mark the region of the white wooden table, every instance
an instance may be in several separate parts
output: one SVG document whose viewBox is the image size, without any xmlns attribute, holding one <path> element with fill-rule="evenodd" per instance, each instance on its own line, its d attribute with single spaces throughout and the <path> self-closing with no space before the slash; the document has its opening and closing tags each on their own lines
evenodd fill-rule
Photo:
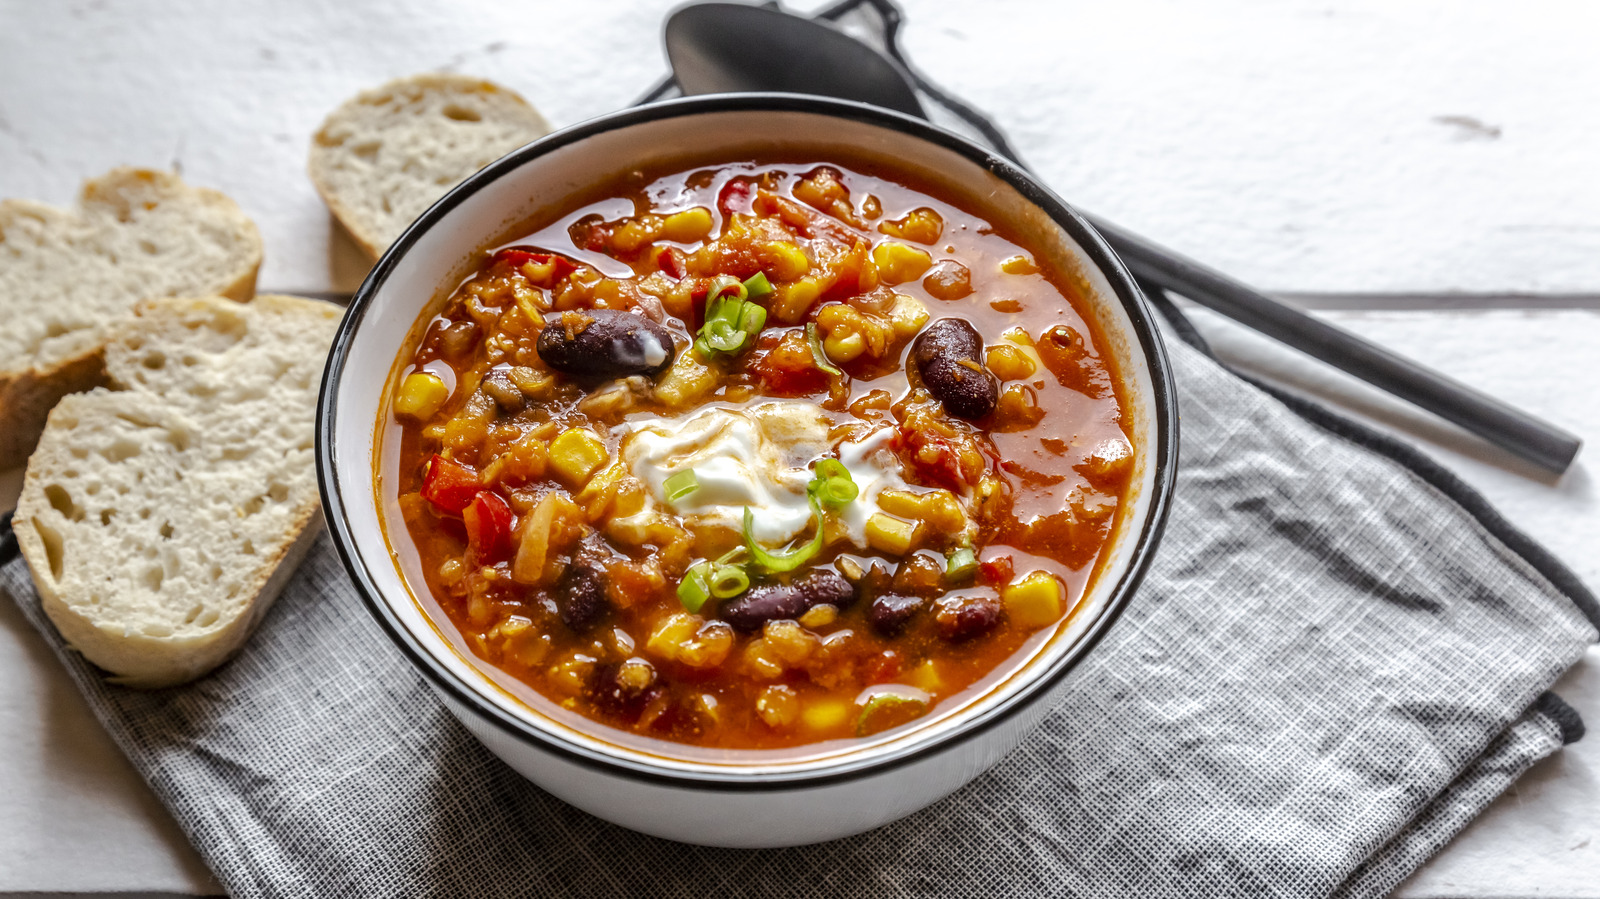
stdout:
<svg viewBox="0 0 1600 899">
<path fill-rule="evenodd" d="M 1593 3 L 1379 0 L 1050 3 L 906 1 L 910 55 L 936 81 L 994 115 L 1049 183 L 1073 202 L 1310 307 L 1338 323 L 1600 441 L 1600 58 L 1600 7 Z M 366 263 L 331 222 L 303 174 L 307 138 L 327 111 L 355 91 L 410 72 L 444 67 L 489 77 L 521 91 L 560 126 L 626 105 L 665 71 L 657 35 L 670 0 L 579 4 L 354 0 L 227 4 L 0 0 L 0 194 L 68 203 L 82 179 L 119 164 L 180 167 L 188 180 L 227 191 L 259 222 L 268 248 L 262 290 L 345 294 L 358 285 Z M 7 603 L 0 607 L 0 895 L 207 894 L 217 889 L 173 825 L 95 723 L 40 641 Z M 1542 764 L 1397 894 L 1406 897 L 1600 897 L 1600 737 L 1592 736 Z M 1600 502 L 1592 448 L 1563 479 L 1543 478 L 1448 426 L 1207 314 L 1199 323 L 1227 357 L 1419 441 L 1595 584 L 1600 584 Z M 1600 656 L 1593 652 L 1557 689 L 1600 729 Z M 0 473 L 0 509 L 12 504 L 19 473 Z"/>
</svg>

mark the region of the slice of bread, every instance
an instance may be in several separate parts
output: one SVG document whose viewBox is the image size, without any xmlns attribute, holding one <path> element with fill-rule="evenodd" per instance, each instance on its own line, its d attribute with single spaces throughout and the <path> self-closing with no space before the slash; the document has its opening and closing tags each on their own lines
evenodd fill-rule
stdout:
<svg viewBox="0 0 1600 899">
<path fill-rule="evenodd" d="M 329 115 L 313 138 L 308 165 L 311 180 L 337 219 L 370 256 L 377 259 L 410 223 L 455 185 L 509 151 L 550 132 L 550 124 L 518 94 L 484 80 L 453 74 L 423 74 L 395 80 L 350 99 Z"/>
<path fill-rule="evenodd" d="M 343 310 L 329 303 L 266 294 L 245 305 L 221 297 L 164 299 L 143 303 L 107 347 L 106 365 L 113 386 L 67 397 L 55 408 L 27 470 L 13 525 L 47 613 L 67 642 L 122 683 L 149 688 L 180 684 L 214 669 L 240 646 L 293 572 L 321 526 L 313 447 L 314 413 L 325 357 Z"/>
<path fill-rule="evenodd" d="M 117 325 L 142 300 L 164 296 L 217 294 L 245 301 L 252 296 L 263 247 L 256 227 L 229 198 L 216 191 L 189 186 L 174 174 L 120 167 L 85 184 L 77 210 L 64 210 L 25 200 L 0 201 L 0 337 L 0 470 L 23 464 L 35 443 L 51 408 L 65 394 L 87 389 L 103 381 L 102 349 Z"/>
</svg>

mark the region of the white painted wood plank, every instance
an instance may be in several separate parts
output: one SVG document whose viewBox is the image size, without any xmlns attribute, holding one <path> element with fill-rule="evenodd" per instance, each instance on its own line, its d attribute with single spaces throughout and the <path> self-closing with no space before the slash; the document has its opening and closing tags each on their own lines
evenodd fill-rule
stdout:
<svg viewBox="0 0 1600 899">
<path fill-rule="evenodd" d="M 1509 6 L 1490 0 L 1378 0 L 1067 3 L 908 1 L 907 46 L 925 72 L 989 111 L 1016 136 L 1020 150 L 1065 197 L 1267 288 L 1318 291 L 1600 292 L 1600 106 L 1593 93 L 1600 80 L 1600 4 L 1536 0 Z M 486 75 L 522 91 L 557 124 L 569 124 L 625 105 L 665 70 L 657 30 L 672 0 L 625 0 L 586 4 L 468 2 L 199 2 L 0 2 L 0 195 L 66 201 L 82 178 L 123 162 L 163 166 L 178 160 L 193 179 L 231 192 L 263 226 L 269 251 L 262 284 L 285 290 L 350 289 L 361 276 L 303 175 L 307 138 L 328 109 L 358 90 L 397 75 L 443 66 Z"/>
</svg>

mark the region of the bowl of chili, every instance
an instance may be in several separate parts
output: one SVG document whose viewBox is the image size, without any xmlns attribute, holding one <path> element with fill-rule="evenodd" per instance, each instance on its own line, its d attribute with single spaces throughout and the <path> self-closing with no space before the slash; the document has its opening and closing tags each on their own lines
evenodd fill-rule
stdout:
<svg viewBox="0 0 1600 899">
<path fill-rule="evenodd" d="M 328 362 L 318 419 L 318 470 L 333 538 L 369 610 L 460 721 L 497 756 L 556 796 L 620 825 L 680 841 L 723 846 L 792 846 L 862 832 L 937 801 L 1001 759 L 1036 725 L 1135 590 L 1160 538 L 1175 474 L 1177 423 L 1170 373 L 1153 319 L 1133 279 L 1085 220 L 1019 167 L 928 123 L 866 105 L 777 94 L 698 97 L 628 110 L 565 129 L 506 155 L 450 192 L 397 239 L 356 294 Z"/>
</svg>

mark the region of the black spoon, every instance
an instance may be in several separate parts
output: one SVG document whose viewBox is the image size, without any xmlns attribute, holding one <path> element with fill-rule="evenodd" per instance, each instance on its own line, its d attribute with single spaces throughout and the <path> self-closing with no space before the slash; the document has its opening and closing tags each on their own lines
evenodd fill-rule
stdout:
<svg viewBox="0 0 1600 899">
<path fill-rule="evenodd" d="M 1553 473 L 1564 472 L 1581 448 L 1581 439 L 1565 430 L 1274 299 L 1226 275 L 1098 218 L 1089 218 L 1137 278 L 1179 294 L 1419 406 Z M 925 118 L 913 82 L 932 86 L 877 50 L 822 22 L 772 8 L 734 3 L 704 3 L 680 8 L 668 18 L 664 31 L 666 50 L 678 85 L 685 94 L 784 91 L 856 100 Z M 1015 152 L 996 131 L 990 142 L 1024 168 Z M 890 19 L 890 42 L 899 18 Z"/>
</svg>

